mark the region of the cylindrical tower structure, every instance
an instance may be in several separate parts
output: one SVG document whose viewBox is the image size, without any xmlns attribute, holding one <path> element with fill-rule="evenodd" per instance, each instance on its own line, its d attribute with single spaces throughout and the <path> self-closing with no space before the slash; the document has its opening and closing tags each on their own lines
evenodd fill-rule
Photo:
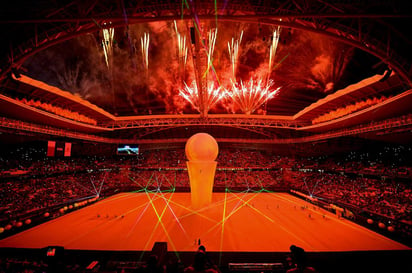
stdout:
<svg viewBox="0 0 412 273">
<path fill-rule="evenodd" d="M 218 145 L 215 139 L 210 135 L 206 133 L 197 133 L 188 139 L 185 148 L 186 155 L 188 159 L 187 164 L 190 184 L 191 192 L 191 200 L 193 208 L 198 209 L 210 204 L 212 200 L 212 196 L 214 179 L 217 163 L 215 160 L 218 154 Z"/>
</svg>

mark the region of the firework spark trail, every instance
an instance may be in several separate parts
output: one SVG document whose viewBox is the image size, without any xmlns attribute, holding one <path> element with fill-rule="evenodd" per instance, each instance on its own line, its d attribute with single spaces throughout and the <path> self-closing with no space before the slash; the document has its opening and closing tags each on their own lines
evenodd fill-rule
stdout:
<svg viewBox="0 0 412 273">
<path fill-rule="evenodd" d="M 270 47 L 269 57 L 268 74 L 268 78 L 269 78 L 273 68 L 273 63 L 277 48 L 280 35 L 280 26 L 278 26 L 277 31 L 276 29 L 273 33 L 273 36 L 272 43 Z"/>
<path fill-rule="evenodd" d="M 239 38 L 235 40 L 233 37 L 231 42 L 232 43 L 228 42 L 228 47 L 229 55 L 232 66 L 233 81 L 236 81 L 236 77 L 235 75 L 238 61 L 239 51 L 239 46 L 241 42 L 243 35 L 243 30 L 242 30 Z"/>
<path fill-rule="evenodd" d="M 110 28 L 106 29 L 103 29 L 102 32 L 103 36 L 102 45 L 105 57 L 105 61 L 108 68 L 110 68 L 111 59 L 113 55 L 113 44 L 114 32 L 114 28 Z"/>
<path fill-rule="evenodd" d="M 186 42 L 186 36 L 180 36 L 178 40 L 179 56 L 179 61 L 185 65 L 186 65 L 187 61 L 188 50 Z"/>
<path fill-rule="evenodd" d="M 213 62 L 213 56 L 217 34 L 217 28 L 213 30 L 210 30 L 208 33 L 208 41 L 207 56 L 208 62 L 207 68 L 205 72 L 206 74 L 208 73 L 210 68 L 213 67 L 212 60 Z"/>
<path fill-rule="evenodd" d="M 142 51 L 143 63 L 147 71 L 149 63 L 148 56 L 149 43 L 150 39 L 149 33 L 147 33 L 145 32 L 143 37 L 141 37 L 141 45 Z"/>
<path fill-rule="evenodd" d="M 176 34 L 177 35 L 178 51 L 178 61 L 184 65 L 186 65 L 187 60 L 188 48 L 186 42 L 186 36 L 182 36 L 179 32 L 177 26 L 176 21 L 174 21 L 174 25 Z"/>
<path fill-rule="evenodd" d="M 196 83 L 197 82 L 193 81 L 191 86 L 189 86 L 185 83 L 184 82 L 185 87 L 184 88 L 179 90 L 179 94 L 193 106 L 196 110 L 200 112 L 200 107 L 199 94 Z M 207 91 L 205 104 L 208 110 L 212 109 L 219 101 L 225 97 L 226 97 L 226 92 L 220 87 L 214 87 L 214 85 L 209 83 Z"/>
<path fill-rule="evenodd" d="M 274 82 L 270 80 L 265 86 L 264 84 L 261 79 L 257 81 L 251 80 L 245 85 L 241 80 L 240 84 L 232 83 L 232 89 L 226 92 L 228 97 L 232 98 L 233 102 L 238 106 L 240 110 L 246 114 L 251 114 L 267 101 L 273 98 L 278 91 L 279 91 L 280 87 L 274 90 L 271 89 Z"/>
<path fill-rule="evenodd" d="M 199 108 L 199 99 L 196 84 L 194 84 L 194 88 L 190 87 L 184 82 L 185 87 L 184 88 L 179 90 L 179 94 L 193 106 L 196 110 L 200 111 Z"/>
<path fill-rule="evenodd" d="M 225 91 L 220 86 L 216 87 L 212 84 L 210 84 L 208 85 L 206 105 L 208 111 L 214 107 L 219 101 L 225 97 Z"/>
</svg>

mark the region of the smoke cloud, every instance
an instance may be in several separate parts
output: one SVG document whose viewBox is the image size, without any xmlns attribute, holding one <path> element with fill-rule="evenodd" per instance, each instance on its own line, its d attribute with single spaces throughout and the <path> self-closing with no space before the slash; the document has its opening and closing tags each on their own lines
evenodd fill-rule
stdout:
<svg viewBox="0 0 412 273">
<path fill-rule="evenodd" d="M 193 52 L 188 23 L 181 21 L 177 22 L 179 33 L 187 37 L 188 57 L 184 67 L 179 63 L 177 38 L 173 21 L 155 23 L 131 25 L 127 27 L 115 29 L 112 59 L 108 68 L 106 64 L 102 44 L 102 33 L 95 33 L 76 38 L 47 49 L 28 59 L 24 65 L 30 76 L 73 93 L 115 114 L 122 115 L 178 113 L 196 113 L 192 106 L 179 95 L 179 90 L 183 87 L 185 82 L 189 85 L 195 80 Z M 273 88 L 281 87 L 278 97 L 299 96 L 309 101 L 333 92 L 351 58 L 352 48 L 320 35 L 289 29 L 281 29 L 280 38 L 272 73 L 268 76 L 268 64 L 269 52 L 274 26 L 254 24 L 219 22 L 215 48 L 212 60 L 213 66 L 209 73 L 209 81 L 228 89 L 233 81 L 232 68 L 229 56 L 227 43 L 244 31 L 239 51 L 239 56 L 235 80 L 247 82 L 251 79 L 272 79 L 274 83 Z M 229 99 L 220 101 L 211 112 L 218 113 L 236 112 L 233 104 Z M 145 32 L 151 36 L 148 51 L 148 69 L 143 62 L 141 39 Z M 202 25 L 205 29 L 215 27 L 212 21 Z"/>
</svg>

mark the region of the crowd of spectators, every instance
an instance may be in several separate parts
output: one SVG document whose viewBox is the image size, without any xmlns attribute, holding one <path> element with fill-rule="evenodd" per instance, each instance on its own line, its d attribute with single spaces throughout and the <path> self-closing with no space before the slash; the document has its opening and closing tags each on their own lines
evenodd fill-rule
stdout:
<svg viewBox="0 0 412 273">
<path fill-rule="evenodd" d="M 29 156 L 22 158 L 4 158 L 0 167 L 0 178 L 24 175 L 39 175 L 37 176 L 65 173 L 86 171 L 86 170 L 126 168 L 145 168 L 149 167 L 164 168 L 187 168 L 186 163 L 187 159 L 183 150 L 151 150 L 149 151 L 142 151 L 138 156 L 119 156 L 103 157 L 89 156 L 72 158 L 72 157 L 63 158 L 47 157 L 33 158 Z M 222 150 L 219 154 L 216 160 L 218 163 L 218 168 L 277 168 L 289 163 L 289 159 L 278 156 L 273 157 L 265 155 L 257 151 L 247 150 L 243 151 L 235 150 Z"/>
<path fill-rule="evenodd" d="M 350 176 L 346 175 L 314 172 L 308 172 L 290 171 L 289 176 L 289 184 L 291 188 L 307 194 L 314 197 L 329 200 L 335 203 L 350 205 L 347 207 L 355 207 L 360 210 L 366 211 L 381 215 L 394 220 L 404 222 L 412 226 L 412 217 L 410 212 L 412 211 L 412 192 L 410 183 L 398 182 L 387 179 L 383 180 L 358 176 Z"/>
<path fill-rule="evenodd" d="M 412 222 L 411 214 L 412 206 L 410 148 L 403 147 L 385 148 L 375 153 L 358 151 L 347 154 L 343 157 L 329 157 L 303 158 L 274 155 L 252 150 L 222 149 L 219 154 L 214 186 L 216 189 L 257 190 L 264 188 L 269 190 L 292 189 L 315 197 L 353 207 L 411 226 Z M 152 150 L 142 151 L 138 156 L 114 156 L 108 157 L 100 156 L 56 158 L 34 157 L 27 156 L 28 150 L 20 160 L 15 156 L 2 160 L 0 176 L 0 208 L 1 214 L 0 227 L 23 220 L 25 214 L 46 209 L 93 196 L 105 197 L 121 191 L 150 190 L 188 190 L 190 186 L 184 150 L 181 150 Z"/>
<path fill-rule="evenodd" d="M 110 257 L 96 253 L 90 253 L 86 255 L 73 255 L 68 253 L 62 248 L 51 246 L 36 251 L 32 251 L 22 255 L 10 254 L 12 255 L 0 256 L 0 272 L 51 273 L 79 273 L 84 272 L 127 273 L 217 273 L 246 272 L 238 269 L 231 269 L 227 262 L 223 262 L 214 255 L 210 255 L 205 246 L 200 244 L 197 250 L 180 255 L 176 255 L 176 253 L 161 252 L 153 250 L 142 255 L 138 260 L 134 257 L 131 259 L 124 258 L 118 261 L 115 257 Z M 303 248 L 291 244 L 291 252 L 272 259 L 275 260 L 271 263 L 260 263 L 255 266 L 262 266 L 263 272 L 279 273 L 296 272 L 292 270 L 314 263 L 307 256 Z M 313 269 L 311 272 L 317 272 L 313 267 L 309 267 Z"/>
<path fill-rule="evenodd" d="M 315 124 L 335 119 L 352 113 L 366 108 L 377 104 L 387 99 L 385 96 L 383 96 L 379 98 L 373 97 L 375 98 L 371 98 L 361 101 L 342 107 L 336 109 L 324 114 L 317 117 L 312 120 L 312 124 Z"/>
<path fill-rule="evenodd" d="M 20 99 L 16 98 L 16 100 L 26 105 L 41 109 L 54 114 L 73 120 L 93 125 L 94 125 L 98 124 L 96 120 L 79 113 L 57 106 L 37 100 L 30 99 L 30 100 L 24 99 L 26 98 Z"/>
<path fill-rule="evenodd" d="M 303 158 L 299 158 L 299 160 L 294 160 L 290 166 L 295 169 L 303 169 L 322 170 L 330 172 L 375 176 L 380 179 L 381 177 L 392 178 L 399 178 L 412 179 L 412 148 L 407 146 L 385 146 L 375 151 L 372 149 L 364 151 L 353 151 L 348 153 L 343 156 L 324 156 Z"/>
<path fill-rule="evenodd" d="M 46 262 L 41 259 L 37 258 L 24 258 L 12 257 L 9 257 L 5 258 L 0 258 L 0 272 L 25 272 L 29 273 L 42 272 L 48 272 L 47 270 L 47 266 Z"/>
<path fill-rule="evenodd" d="M 25 179 L 15 179 L 1 182 L 0 193 L 0 209 L 2 217 L 0 217 L 0 226 L 10 223 L 16 224 L 26 215 L 36 210 L 40 210 L 71 202 L 96 196 L 104 197 L 120 191 L 157 190 L 189 190 L 190 185 L 187 171 L 180 169 L 144 169 L 116 168 L 114 169 L 99 169 L 82 172 L 66 173 L 55 176 L 35 176 Z M 217 170 L 214 187 L 218 188 L 241 189 L 253 189 L 270 188 L 276 181 L 268 170 Z"/>
<path fill-rule="evenodd" d="M 384 147 L 382 151 L 378 151 L 373 154 L 369 152 L 351 152 L 343 156 L 335 157 L 326 156 L 303 158 L 298 158 L 290 156 L 270 155 L 258 151 L 248 150 L 222 149 L 217 158 L 218 168 L 266 168 L 275 169 L 284 168 L 303 169 L 324 170 L 330 172 L 350 173 L 368 175 L 374 175 L 378 177 L 399 178 L 412 179 L 412 152 L 410 148 L 404 147 Z M 0 167 L 0 177 L 27 175 L 44 175 L 108 168 L 135 168 L 139 167 L 180 168 L 186 168 L 186 157 L 183 149 L 179 150 L 143 150 L 138 156 L 89 156 L 60 158 L 32 156 L 36 152 L 26 148 L 26 153 L 22 156 L 4 156 L 0 155 L 1 162 Z"/>
</svg>

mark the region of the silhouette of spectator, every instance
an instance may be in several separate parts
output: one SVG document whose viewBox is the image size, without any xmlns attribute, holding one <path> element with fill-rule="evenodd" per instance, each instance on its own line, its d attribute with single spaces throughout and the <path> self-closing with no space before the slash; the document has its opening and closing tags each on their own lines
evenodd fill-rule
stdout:
<svg viewBox="0 0 412 273">
<path fill-rule="evenodd" d="M 181 260 L 176 256 L 175 255 L 171 255 L 168 260 L 167 264 L 166 265 L 166 272 L 169 273 L 183 273 L 185 267 Z"/>
<path fill-rule="evenodd" d="M 160 265 L 158 260 L 158 256 L 153 254 L 154 255 L 150 255 L 146 265 L 145 266 L 143 272 L 146 273 L 165 273 L 165 271 L 164 267 Z"/>
<path fill-rule="evenodd" d="M 296 268 L 296 264 L 295 264 L 291 255 L 287 255 L 284 262 L 284 267 L 285 271 L 289 270 L 290 269 Z"/>
<path fill-rule="evenodd" d="M 206 269 L 212 268 L 213 269 L 219 272 L 220 272 L 220 271 L 217 265 L 211 260 L 206 251 L 206 249 L 204 245 L 200 245 L 198 248 L 198 251 L 202 251 L 204 252 L 206 257 L 205 260 L 206 258 L 206 263 L 205 265 Z"/>
<path fill-rule="evenodd" d="M 317 273 L 317 272 L 314 268 L 307 265 L 307 262 L 306 253 L 303 248 L 293 245 L 291 245 L 290 248 L 291 254 L 296 266 L 297 267 L 289 269 L 285 272 L 290 273 L 294 273 L 298 272 L 303 273 Z"/>
<path fill-rule="evenodd" d="M 216 269 L 212 268 L 207 268 L 207 257 L 205 252 L 201 249 L 195 253 L 193 264 L 189 266 L 184 269 L 184 273 L 200 273 L 198 272 L 207 273 L 218 273 L 218 271 Z"/>
</svg>

